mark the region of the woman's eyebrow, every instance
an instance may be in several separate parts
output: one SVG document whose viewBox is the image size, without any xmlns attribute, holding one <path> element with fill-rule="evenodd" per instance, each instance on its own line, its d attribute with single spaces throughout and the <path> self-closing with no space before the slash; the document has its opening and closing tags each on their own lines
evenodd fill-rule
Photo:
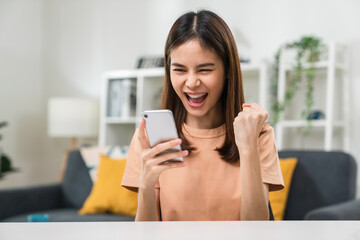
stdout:
<svg viewBox="0 0 360 240">
<path fill-rule="evenodd" d="M 170 65 L 178 67 L 182 67 L 185 68 L 185 66 L 181 64 L 177 63 L 173 63 Z"/>
<path fill-rule="evenodd" d="M 199 68 L 204 67 L 215 66 L 215 64 L 213 63 L 204 63 L 197 66 Z"/>
<path fill-rule="evenodd" d="M 216 66 L 215 65 L 214 63 L 205 63 L 197 65 L 197 68 L 212 66 Z M 178 67 L 184 67 L 185 69 L 185 66 L 181 64 L 177 63 L 173 63 L 170 65 Z"/>
</svg>

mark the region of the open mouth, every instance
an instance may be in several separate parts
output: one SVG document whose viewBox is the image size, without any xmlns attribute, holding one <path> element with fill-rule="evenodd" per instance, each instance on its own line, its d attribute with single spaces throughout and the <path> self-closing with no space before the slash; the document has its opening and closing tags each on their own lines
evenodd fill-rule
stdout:
<svg viewBox="0 0 360 240">
<path fill-rule="evenodd" d="M 185 93 L 186 97 L 188 102 L 191 107 L 201 107 L 205 101 L 208 95 L 208 93 L 204 93 L 200 94 L 196 93 L 197 94 L 191 93 Z"/>
</svg>

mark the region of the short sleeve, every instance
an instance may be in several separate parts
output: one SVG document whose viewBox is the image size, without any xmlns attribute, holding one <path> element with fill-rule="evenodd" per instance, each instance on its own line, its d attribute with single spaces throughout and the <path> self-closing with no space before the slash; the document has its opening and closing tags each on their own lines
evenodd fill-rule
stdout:
<svg viewBox="0 0 360 240">
<path fill-rule="evenodd" d="M 121 185 L 126 188 L 134 188 L 138 189 L 139 187 L 140 181 L 141 167 L 142 169 L 141 162 L 141 157 L 142 149 L 141 144 L 138 138 L 138 128 L 135 132 L 130 145 L 127 159 L 123 177 Z"/>
<path fill-rule="evenodd" d="M 275 191 L 280 190 L 284 188 L 284 183 L 282 175 L 281 170 L 278 153 L 276 148 L 274 132 L 273 128 L 267 123 L 265 123 L 259 137 L 259 151 L 261 167 L 261 171 L 263 182 L 269 184 L 269 191 Z"/>
</svg>

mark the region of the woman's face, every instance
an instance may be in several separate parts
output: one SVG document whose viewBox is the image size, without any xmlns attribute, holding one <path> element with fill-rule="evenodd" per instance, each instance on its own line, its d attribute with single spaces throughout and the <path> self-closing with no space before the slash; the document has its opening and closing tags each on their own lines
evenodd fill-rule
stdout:
<svg viewBox="0 0 360 240">
<path fill-rule="evenodd" d="M 188 125 L 190 121 L 194 126 L 208 128 L 218 124 L 224 119 L 223 113 L 224 111 L 221 107 L 220 98 L 222 94 L 225 82 L 225 76 L 223 63 L 216 53 L 208 49 L 202 47 L 196 38 L 181 45 L 173 50 L 170 55 L 171 62 L 170 65 L 170 76 L 172 85 L 175 91 L 181 100 L 188 113 L 186 120 Z"/>
</svg>

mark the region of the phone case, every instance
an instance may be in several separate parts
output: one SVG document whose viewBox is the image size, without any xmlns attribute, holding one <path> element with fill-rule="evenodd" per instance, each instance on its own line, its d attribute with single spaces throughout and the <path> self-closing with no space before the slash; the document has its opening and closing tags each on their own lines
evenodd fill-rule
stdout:
<svg viewBox="0 0 360 240">
<path fill-rule="evenodd" d="M 146 124 L 146 130 L 151 147 L 153 147 L 160 143 L 166 142 L 178 138 L 177 130 L 176 127 L 172 112 L 169 110 L 150 110 L 148 111 L 144 111 L 142 115 L 145 120 Z M 167 152 L 174 151 L 181 151 L 180 145 L 163 152 L 162 154 Z M 174 159 L 168 161 L 184 161 L 182 157 Z"/>
</svg>

